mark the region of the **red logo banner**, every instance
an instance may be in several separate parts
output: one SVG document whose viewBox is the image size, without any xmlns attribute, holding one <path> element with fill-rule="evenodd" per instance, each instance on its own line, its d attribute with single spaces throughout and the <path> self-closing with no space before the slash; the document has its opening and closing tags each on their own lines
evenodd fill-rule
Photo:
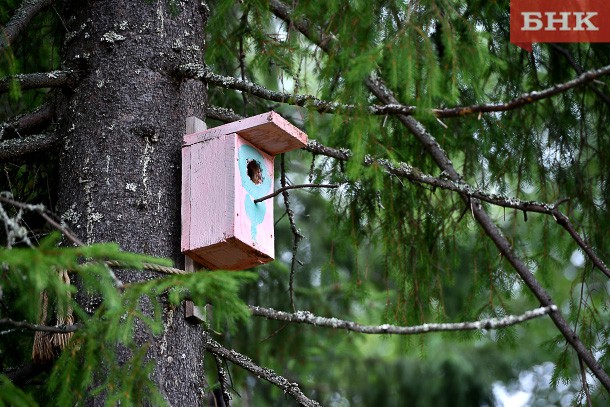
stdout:
<svg viewBox="0 0 610 407">
<path fill-rule="evenodd" d="M 610 42 L 610 0 L 510 0 L 510 42 L 530 52 L 532 51 L 532 42 Z"/>
</svg>

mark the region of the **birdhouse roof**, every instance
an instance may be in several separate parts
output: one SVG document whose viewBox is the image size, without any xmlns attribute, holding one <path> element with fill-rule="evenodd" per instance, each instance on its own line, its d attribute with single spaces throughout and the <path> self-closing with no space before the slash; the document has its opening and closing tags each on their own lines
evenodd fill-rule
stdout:
<svg viewBox="0 0 610 407">
<path fill-rule="evenodd" d="M 204 131 L 191 134 L 184 136 L 184 146 L 195 144 L 219 136 L 233 133 L 237 134 L 261 150 L 271 155 L 275 155 L 286 152 L 306 146 L 308 138 L 306 134 L 278 114 L 272 111 L 209 129 Z"/>
</svg>

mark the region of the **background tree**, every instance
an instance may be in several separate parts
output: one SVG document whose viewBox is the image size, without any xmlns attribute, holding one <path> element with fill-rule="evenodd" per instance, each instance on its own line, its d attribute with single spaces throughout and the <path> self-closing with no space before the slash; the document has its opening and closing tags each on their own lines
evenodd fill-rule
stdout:
<svg viewBox="0 0 610 407">
<path fill-rule="evenodd" d="M 95 396 L 97 400 L 201 405 L 216 388 L 216 402 L 229 403 L 229 393 L 239 394 L 235 404 L 285 404 L 284 392 L 301 404 L 404 405 L 493 404 L 492 385 L 553 362 L 551 381 L 555 390 L 545 395 L 543 384 L 534 397 L 551 399 L 566 391 L 577 402 L 606 403 L 610 384 L 607 372 L 608 256 L 608 138 L 604 127 L 610 101 L 607 92 L 608 56 L 606 44 L 539 45 L 531 56 L 509 44 L 509 2 L 297 2 L 268 1 L 231 2 L 73 2 L 28 1 L 1 7 L 6 36 L 2 43 L 5 100 L 0 157 L 5 161 L 1 217 L 6 226 L 1 323 L 9 329 L 1 338 L 4 401 L 48 400 L 51 393 L 62 404 Z M 236 288 L 253 274 L 216 272 L 186 274 L 155 258 L 129 254 L 103 242 L 116 242 L 126 251 L 167 258 L 183 268 L 179 247 L 180 142 L 186 116 L 205 117 L 209 126 L 274 109 L 304 129 L 313 139 L 305 150 L 279 158 L 277 187 L 300 183 L 333 184 L 338 188 L 281 192 L 276 238 L 278 261 L 257 268 L 258 281 Z M 43 364 L 25 364 L 34 331 L 43 338 L 43 322 L 54 327 L 52 356 L 59 356 L 62 334 L 76 332 L 60 357 Z M 215 304 L 212 331 L 188 324 L 182 316 L 183 298 Z M 64 233 L 64 248 L 57 248 L 57 235 L 44 236 L 56 227 Z M 282 374 L 263 370 L 231 347 Z M 79 290 L 68 284 L 64 269 L 77 278 Z M 204 372 L 203 362 L 204 349 L 215 356 Z M 548 313 L 546 320 L 513 325 Z M 224 362 L 235 364 L 254 375 L 248 377 Z M 423 335 L 440 328 L 461 332 Z M 417 325 L 436 322 L 458 322 L 451 326 Z M 523 318 L 496 320 L 510 314 L 524 314 Z M 61 225 L 49 213 L 60 214 Z M 72 309 L 77 322 L 67 319 Z M 344 330 L 374 334 L 347 334 Z"/>
</svg>

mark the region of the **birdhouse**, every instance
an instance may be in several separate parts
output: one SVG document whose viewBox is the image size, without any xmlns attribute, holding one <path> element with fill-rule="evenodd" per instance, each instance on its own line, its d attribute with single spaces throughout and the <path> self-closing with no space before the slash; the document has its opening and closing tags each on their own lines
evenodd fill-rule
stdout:
<svg viewBox="0 0 610 407">
<path fill-rule="evenodd" d="M 307 142 L 307 135 L 274 112 L 270 112 L 184 136 L 182 152 L 182 233 L 181 242 L 182 252 L 197 262 L 211 269 L 239 270 L 270 262 L 274 257 L 274 232 L 273 199 L 268 199 L 258 203 L 253 201 L 273 192 L 274 180 L 274 155 L 304 147 Z"/>
</svg>

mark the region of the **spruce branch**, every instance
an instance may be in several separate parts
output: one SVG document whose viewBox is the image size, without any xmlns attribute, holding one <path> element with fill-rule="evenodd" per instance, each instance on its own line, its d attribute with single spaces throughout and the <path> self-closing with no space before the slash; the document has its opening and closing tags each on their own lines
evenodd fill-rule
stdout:
<svg viewBox="0 0 610 407">
<path fill-rule="evenodd" d="M 292 383 L 285 378 L 277 374 L 271 369 L 261 367 L 253 362 L 250 358 L 235 351 L 227 349 L 212 339 L 208 336 L 205 346 L 206 350 L 213 354 L 225 359 L 239 366 L 248 371 L 257 377 L 265 380 L 278 387 L 291 396 L 302 406 L 313 407 L 319 407 L 320 404 L 304 395 L 300 389 L 297 383 Z"/>
<path fill-rule="evenodd" d="M 470 205 L 474 217 L 486 234 L 540 302 L 542 306 L 552 306 L 553 302 L 551 297 L 538 281 L 524 262 L 514 252 L 511 244 L 486 212 L 478 199 L 462 195 L 463 200 Z M 398 120 L 414 135 L 437 164 L 454 182 L 460 182 L 461 177 L 454 167 L 452 162 L 437 141 L 426 129 L 421 123 L 411 116 L 403 115 L 397 115 Z M 577 354 L 587 365 L 593 374 L 609 392 L 610 390 L 610 377 L 568 324 L 560 311 L 550 313 L 551 318 L 558 329 Z M 379 77 L 369 76 L 365 81 L 365 85 L 374 96 L 384 104 L 395 104 L 399 103 L 392 92 Z M 277 0 L 269 0 L 270 8 L 272 12 L 289 24 L 298 28 L 300 23 L 293 18 L 293 13 L 283 13 L 291 9 Z M 599 70 L 581 75 L 577 80 L 571 81 L 569 88 L 566 84 L 556 94 L 575 86 L 588 80 L 592 80 L 610 71 L 610 66 Z M 312 35 L 311 32 L 324 32 L 308 23 L 303 27 L 308 30 L 301 32 L 322 49 L 330 49 L 322 42 L 316 43 L 315 39 L 320 39 L 322 35 Z M 540 95 L 536 94 L 536 100 L 540 100 Z"/>
<path fill-rule="evenodd" d="M 517 273 L 543 306 L 553 305 L 553 301 L 550 295 L 539 282 L 524 262 L 515 253 L 511 244 L 483 208 L 479 199 L 471 198 L 462 193 L 463 200 L 469 204 L 474 217 L 484 231 L 500 252 Z M 448 156 L 435 139 L 425 128 L 421 123 L 411 116 L 398 115 L 398 118 L 421 143 L 437 164 L 455 182 L 460 182 L 461 177 L 457 172 Z M 572 329 L 560 312 L 554 312 L 549 315 L 558 329 L 575 351 L 583 360 L 606 389 L 610 392 L 610 377 Z M 393 94 L 380 78 L 369 77 L 366 82 L 368 88 L 377 98 L 387 103 L 395 103 L 396 99 Z"/>
<path fill-rule="evenodd" d="M 208 105 L 205 110 L 206 117 L 212 119 L 220 121 L 225 123 L 237 121 L 243 119 L 244 117 L 239 115 L 232 110 L 227 108 L 210 105 Z"/>
<path fill-rule="evenodd" d="M 283 92 L 272 91 L 260 85 L 249 82 L 232 77 L 223 76 L 214 73 L 204 65 L 191 63 L 180 66 L 179 73 L 183 78 L 197 79 L 207 83 L 226 88 L 242 91 L 267 100 L 304 107 L 312 108 L 321 113 L 333 113 L 339 110 L 353 110 L 355 106 L 349 105 L 344 105 L 334 102 L 329 102 L 321 100 L 311 95 L 302 95 Z"/>
<path fill-rule="evenodd" d="M 67 325 L 49 326 L 30 323 L 26 321 L 17 321 L 7 318 L 2 318 L 0 321 L 0 326 L 5 325 L 28 330 L 34 331 L 54 333 L 64 333 L 75 332 L 82 326 L 78 324 Z"/>
<path fill-rule="evenodd" d="M 507 102 L 482 104 L 469 106 L 457 107 L 441 109 L 433 109 L 433 113 L 439 118 L 448 118 L 480 113 L 501 112 L 513 110 L 532 104 L 541 100 L 556 96 L 574 88 L 585 84 L 589 84 L 599 78 L 610 74 L 610 65 L 584 72 L 577 77 L 567 82 L 557 84 L 541 90 L 524 93 Z M 592 89 L 599 95 L 599 91 L 595 88 Z"/>
<path fill-rule="evenodd" d="M 0 27 L 0 53 L 6 48 L 11 45 L 15 39 L 28 25 L 32 18 L 45 8 L 52 4 L 54 0 L 26 0 L 17 10 L 14 15 L 5 27 Z"/>
<path fill-rule="evenodd" d="M 0 161 L 4 161 L 18 158 L 23 156 L 48 150 L 54 147 L 59 142 L 59 136 L 54 133 L 35 135 L 20 138 L 15 138 L 0 142 Z"/>
<path fill-rule="evenodd" d="M 15 117 L 5 122 L 0 124 L 0 140 L 7 138 L 7 137 L 12 138 L 16 136 L 20 137 L 33 130 L 42 128 L 52 122 L 55 113 L 52 105 L 45 104 L 32 111 Z"/>
<path fill-rule="evenodd" d="M 214 358 L 216 366 L 218 379 L 220 386 L 220 390 L 224 403 L 226 407 L 230 407 L 232 398 L 229 389 L 230 386 L 228 377 L 227 376 L 227 372 L 222 366 L 222 360 L 219 356 L 214 354 Z"/>
<path fill-rule="evenodd" d="M 499 112 L 513 110 L 538 101 L 558 95 L 578 86 L 592 82 L 601 77 L 610 74 L 610 65 L 583 72 L 576 78 L 567 82 L 554 85 L 545 89 L 524 93 L 507 102 L 482 104 L 441 109 L 432 109 L 432 113 L 439 118 L 448 118 L 480 113 Z M 337 38 L 332 34 L 326 33 L 309 20 L 302 18 L 295 19 L 291 8 L 279 0 L 269 0 L 269 7 L 272 13 L 284 21 L 290 26 L 294 27 L 314 44 L 327 53 L 332 53 L 333 47 L 337 47 Z M 415 108 L 411 106 L 405 106 L 396 101 L 382 101 L 387 107 L 385 113 L 382 106 L 378 106 L 381 108 L 377 114 L 409 115 L 415 113 Z"/>
<path fill-rule="evenodd" d="M 297 185 L 289 185 L 280 188 L 271 193 L 260 198 L 255 199 L 253 202 L 258 203 L 274 197 L 285 191 L 293 189 L 317 188 L 330 188 L 334 189 L 339 187 L 339 185 L 333 184 L 299 184 Z"/>
<path fill-rule="evenodd" d="M 296 323 L 308 324 L 316 326 L 345 330 L 358 333 L 369 334 L 414 335 L 436 332 L 453 332 L 485 329 L 490 330 L 503 328 L 514 325 L 549 314 L 557 310 L 555 304 L 530 310 L 520 315 L 497 318 L 485 319 L 477 321 L 453 323 L 431 323 L 414 326 L 399 326 L 388 324 L 374 326 L 358 324 L 352 321 L 317 316 L 307 311 L 298 311 L 294 313 L 290 313 L 257 306 L 249 306 L 252 315 L 274 320 Z"/>
<path fill-rule="evenodd" d="M 413 115 L 416 111 L 416 107 L 394 103 L 361 107 L 322 100 L 312 95 L 295 94 L 270 90 L 260 85 L 235 78 L 216 74 L 204 65 L 191 63 L 182 65 L 179 70 L 180 75 L 186 78 L 197 79 L 220 87 L 237 90 L 248 93 L 266 100 L 298 106 L 312 109 L 320 113 L 351 113 L 360 109 L 374 115 Z M 503 112 L 517 109 L 535 102 L 558 95 L 578 86 L 592 82 L 600 77 L 610 74 L 610 65 L 581 73 L 578 77 L 568 82 L 557 84 L 543 90 L 524 93 L 507 102 L 479 104 L 476 105 L 429 109 L 438 118 L 453 118 L 480 113 Z M 593 87 L 594 91 L 599 94 L 599 90 Z"/>
<path fill-rule="evenodd" d="M 553 305 L 553 301 L 550 295 L 538 281 L 525 263 L 515 253 L 511 244 L 484 209 L 479 200 L 463 194 L 462 196 L 465 202 L 470 204 L 474 217 L 490 239 L 536 297 L 544 307 Z M 448 156 L 435 139 L 425 128 L 421 123 L 411 116 L 398 115 L 398 118 L 403 124 L 420 142 L 442 170 L 455 182 L 460 182 L 461 177 L 457 172 Z M 610 377 L 572 329 L 560 312 L 555 312 L 549 315 L 558 329 L 576 352 L 583 360 L 606 389 L 610 392 Z M 397 103 L 393 94 L 380 78 L 371 77 L 366 80 L 366 84 L 370 91 L 380 100 L 385 103 Z"/>
<path fill-rule="evenodd" d="M 0 94 L 8 92 L 10 89 L 12 82 L 16 81 L 22 90 L 42 88 L 50 88 L 70 86 L 73 84 L 76 78 L 76 72 L 69 70 L 64 71 L 55 71 L 43 73 L 39 73 L 21 74 L 0 78 Z"/>
</svg>

